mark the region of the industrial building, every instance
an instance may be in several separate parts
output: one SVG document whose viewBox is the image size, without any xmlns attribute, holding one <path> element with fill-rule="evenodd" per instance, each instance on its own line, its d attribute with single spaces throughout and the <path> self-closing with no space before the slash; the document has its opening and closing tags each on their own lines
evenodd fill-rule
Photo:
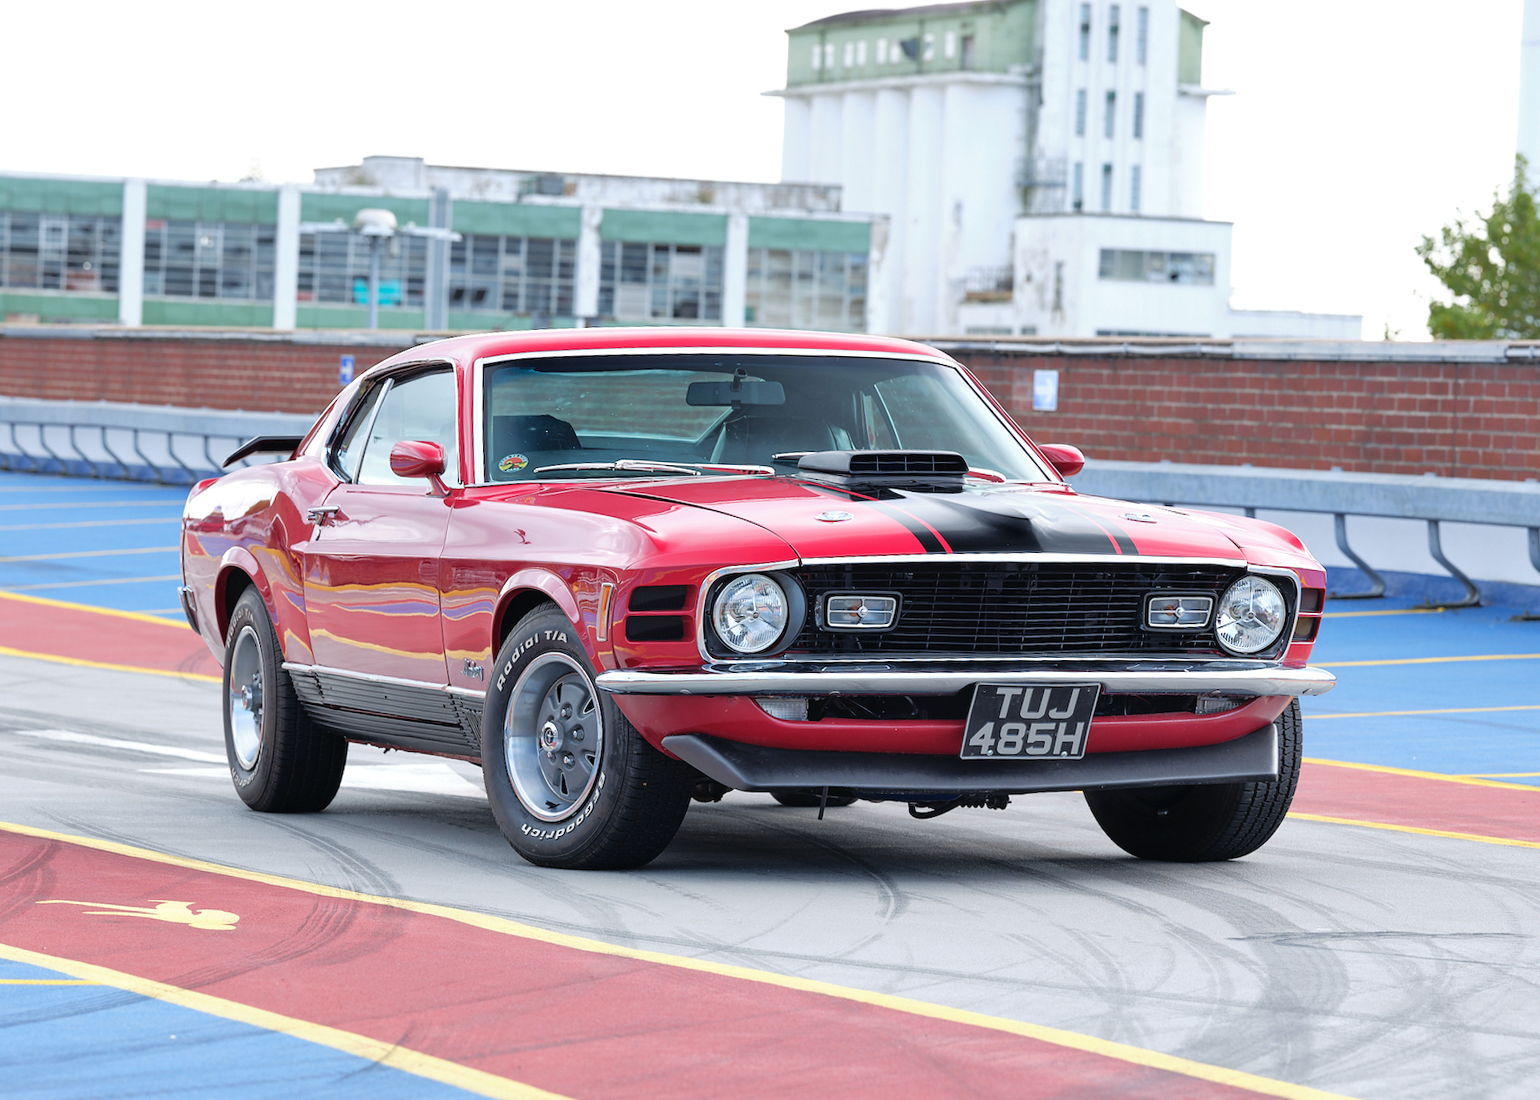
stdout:
<svg viewBox="0 0 1540 1100">
<path fill-rule="evenodd" d="M 782 179 L 838 182 L 846 209 L 880 212 L 892 218 L 884 281 L 874 284 L 872 309 L 896 332 L 1092 336 L 1307 336 L 1358 339 L 1361 317 L 1230 310 L 1230 225 L 1201 218 L 1206 100 L 1223 92 L 1202 86 L 1203 22 L 1168 0 L 977 0 L 893 10 L 865 10 L 830 16 L 789 31 L 784 138 Z"/>
</svg>

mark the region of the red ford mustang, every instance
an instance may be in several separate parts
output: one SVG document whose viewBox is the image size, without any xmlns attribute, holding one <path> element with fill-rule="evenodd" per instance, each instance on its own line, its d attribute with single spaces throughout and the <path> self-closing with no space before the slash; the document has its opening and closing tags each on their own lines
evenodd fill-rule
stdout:
<svg viewBox="0 0 1540 1100">
<path fill-rule="evenodd" d="M 1305 663 L 1320 623 L 1325 573 L 1296 537 L 1266 522 L 1079 496 L 1063 480 L 1084 462 L 1074 447 L 1035 446 L 964 368 L 936 349 L 895 339 L 793 332 L 653 328 L 475 335 L 414 348 L 377 365 L 342 391 L 304 439 L 255 439 L 231 457 L 264 450 L 285 457 L 195 485 L 185 509 L 182 554 L 185 612 L 224 666 L 226 749 L 242 800 L 259 811 L 320 811 L 337 793 L 350 740 L 480 762 L 494 817 L 514 849 L 535 864 L 567 868 L 639 867 L 666 848 L 690 804 L 735 790 L 768 791 L 787 804 L 827 806 L 863 799 L 907 802 L 917 818 L 963 806 L 1002 808 L 1015 793 L 1080 789 L 1107 836 L 1134 856 L 1172 860 L 1225 860 L 1256 850 L 1280 824 L 1293 794 L 1302 749 L 1298 696 L 1329 691 L 1334 677 Z"/>
</svg>

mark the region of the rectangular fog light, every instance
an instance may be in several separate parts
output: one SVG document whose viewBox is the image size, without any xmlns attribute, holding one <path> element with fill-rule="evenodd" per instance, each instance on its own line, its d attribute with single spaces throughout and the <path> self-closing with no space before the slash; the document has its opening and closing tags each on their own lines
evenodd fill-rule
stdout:
<svg viewBox="0 0 1540 1100">
<path fill-rule="evenodd" d="M 824 622 L 827 628 L 834 630 L 883 630 L 891 628 L 894 624 L 898 603 L 897 598 L 892 596 L 858 595 L 831 595 L 826 598 L 824 610 Z"/>
<path fill-rule="evenodd" d="M 782 720 L 797 721 L 807 721 L 809 705 L 807 697 L 789 696 L 762 696 L 755 699 L 758 704 L 769 716 Z"/>
<path fill-rule="evenodd" d="M 1200 629 L 1208 624 L 1213 605 L 1213 597 L 1205 595 L 1158 595 L 1150 597 L 1147 605 L 1146 626 L 1156 629 Z"/>
</svg>

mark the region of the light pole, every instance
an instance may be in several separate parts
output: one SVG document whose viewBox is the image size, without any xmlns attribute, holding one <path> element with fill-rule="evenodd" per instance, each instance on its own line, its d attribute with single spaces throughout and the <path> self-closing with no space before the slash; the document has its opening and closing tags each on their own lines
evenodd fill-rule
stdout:
<svg viewBox="0 0 1540 1100">
<path fill-rule="evenodd" d="M 444 228 L 423 228 L 410 223 L 403 227 L 398 227 L 395 214 L 390 210 L 381 208 L 363 208 L 356 213 L 352 225 L 348 226 L 339 218 L 332 222 L 302 222 L 299 227 L 301 233 L 339 232 L 353 234 L 367 239 L 369 244 L 368 305 L 368 330 L 378 329 L 380 273 L 380 255 L 382 248 L 389 247 L 393 256 L 398 254 L 400 236 L 415 236 L 454 242 L 462 239 L 460 234 Z"/>
</svg>

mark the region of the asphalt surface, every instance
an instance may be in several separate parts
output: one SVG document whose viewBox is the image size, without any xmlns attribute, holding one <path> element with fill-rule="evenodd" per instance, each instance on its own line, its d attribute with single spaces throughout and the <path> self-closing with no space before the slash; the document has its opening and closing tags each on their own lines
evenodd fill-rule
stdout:
<svg viewBox="0 0 1540 1100">
<path fill-rule="evenodd" d="M 627 947 L 817 980 L 1053 1027 L 1335 1093 L 1368 1098 L 1533 1097 L 1540 1070 L 1540 848 L 1291 818 L 1260 852 L 1229 864 L 1182 866 L 1136 862 L 1105 840 L 1078 794 L 1033 795 L 1002 811 L 959 811 L 932 822 L 911 821 L 902 806 L 862 804 L 817 815 L 745 793 L 692 808 L 674 845 L 642 871 L 580 874 L 542 870 L 520 862 L 496 831 L 473 765 L 353 748 L 344 788 L 327 813 L 299 817 L 251 814 L 234 795 L 222 760 L 218 685 L 199 679 L 129 673 L 0 656 L 0 820 L 378 895 L 437 903 Z M 1510 621 L 1511 608 L 1421 613 L 1379 601 L 1333 604 L 1316 657 L 1338 673 L 1339 689 L 1307 704 L 1306 753 L 1312 757 L 1531 786 L 1540 780 L 1540 623 Z M 122 991 L 36 982 L 70 980 L 65 973 L 0 961 L 0 1096 L 438 1096 L 458 1090 L 317 1045 Z M 24 593 L 153 613 L 174 605 L 173 587 L 126 555 L 0 562 L 0 591 L 56 582 L 75 585 Z M 126 508 L 0 512 L 0 558 L 119 549 L 172 545 L 146 523 L 144 539 L 124 537 L 125 526 L 36 528 L 36 523 L 115 520 Z M 59 502 L 48 487 L 0 477 L 0 503 Z M 837 1073 L 807 1083 L 811 1092 L 841 1092 Z M 180 491 L 150 490 L 151 513 Z"/>
</svg>

